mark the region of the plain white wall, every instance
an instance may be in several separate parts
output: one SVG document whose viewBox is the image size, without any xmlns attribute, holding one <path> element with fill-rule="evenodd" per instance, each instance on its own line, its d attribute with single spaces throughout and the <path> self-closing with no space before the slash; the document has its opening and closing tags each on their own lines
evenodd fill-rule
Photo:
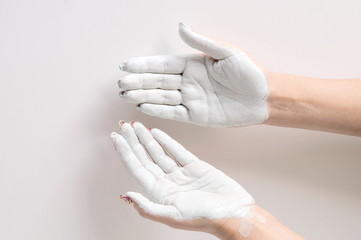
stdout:
<svg viewBox="0 0 361 240">
<path fill-rule="evenodd" d="M 150 127 L 157 127 L 166 131 L 198 156 L 216 166 L 240 182 L 255 198 L 258 204 L 271 212 L 287 225 L 309 239 L 361 239 L 360 217 L 361 213 L 361 138 L 319 132 L 263 126 L 226 129 L 204 128 L 146 116 L 136 111 L 132 105 L 120 101 L 115 83 L 122 75 L 117 66 L 121 61 L 134 56 L 188 53 L 194 51 L 180 41 L 177 32 L 178 22 L 182 21 L 194 29 L 243 48 L 262 64 L 273 71 L 328 78 L 361 77 L 361 2 L 357 0 L 332 1 L 316 0 L 290 1 L 286 0 L 262 1 L 229 0 L 219 1 L 183 1 L 63 0 L 22 0 L 0 0 L 0 239 L 9 240 L 31 239 L 38 240 L 51 240 L 180 239 L 188 238 L 216 239 L 202 233 L 174 230 L 166 226 L 143 219 L 130 207 L 119 200 L 118 195 L 139 188 L 125 171 L 114 150 L 109 136 L 111 131 L 117 130 L 117 120 L 138 120 Z"/>
</svg>

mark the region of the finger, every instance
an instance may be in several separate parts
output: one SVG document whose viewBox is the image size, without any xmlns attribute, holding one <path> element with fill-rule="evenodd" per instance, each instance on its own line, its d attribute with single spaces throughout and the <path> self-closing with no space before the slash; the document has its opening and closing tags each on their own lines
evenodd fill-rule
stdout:
<svg viewBox="0 0 361 240">
<path fill-rule="evenodd" d="M 139 106 L 138 109 L 144 113 L 152 116 L 159 117 L 167 119 L 176 120 L 185 122 L 189 121 L 189 112 L 187 108 L 185 106 L 181 105 L 172 106 L 144 103 Z"/>
<path fill-rule="evenodd" d="M 165 175 L 165 174 L 160 167 L 153 162 L 149 157 L 146 151 L 142 145 L 140 143 L 132 127 L 129 123 L 123 123 L 121 127 L 120 132 L 121 136 L 125 139 L 132 150 L 143 166 L 157 179 Z"/>
<path fill-rule="evenodd" d="M 160 73 L 179 74 L 183 72 L 185 68 L 186 64 L 186 60 L 183 56 L 167 55 L 162 56 L 158 56 L 138 57 L 132 58 L 124 62 L 122 68 L 125 71 L 132 73 Z"/>
<path fill-rule="evenodd" d="M 179 168 L 176 162 L 166 154 L 162 148 L 159 144 L 153 137 L 149 130 L 144 127 L 141 123 L 137 122 L 136 121 L 133 125 L 133 126 L 135 133 L 140 141 L 145 147 L 150 156 L 157 165 L 166 173 L 170 173 L 174 171 L 178 168 Z"/>
<path fill-rule="evenodd" d="M 165 150 L 167 152 L 179 163 L 183 166 L 185 166 L 188 164 L 195 162 L 199 160 L 197 157 L 187 150 L 179 143 L 164 132 L 158 129 L 151 129 L 150 132 L 152 135 L 156 140 Z"/>
<path fill-rule="evenodd" d="M 144 73 L 142 74 L 131 74 L 124 77 L 118 81 L 118 85 L 121 89 L 125 90 L 148 89 L 157 89 L 157 88 L 169 90 L 176 90 L 181 88 L 182 79 L 182 75 L 168 74 L 160 74 Z"/>
<path fill-rule="evenodd" d="M 147 198 L 142 195 L 142 194 L 134 192 L 127 192 L 126 195 L 128 195 L 134 202 L 138 204 L 139 208 L 137 208 L 137 210 L 141 216 L 152 219 L 153 220 L 157 220 L 156 216 L 161 217 L 168 217 L 174 219 L 182 219 L 182 216 L 179 211 L 175 206 L 169 205 L 164 205 L 152 202 Z"/>
<path fill-rule="evenodd" d="M 184 25 L 185 24 L 180 23 L 179 26 L 179 34 L 183 41 L 193 48 L 194 48 L 201 51 L 218 60 L 226 58 L 232 55 L 233 55 L 234 51 L 230 48 L 221 45 L 217 43 L 211 39 L 193 31 L 189 28 Z"/>
<path fill-rule="evenodd" d="M 156 181 L 155 177 L 147 170 L 146 170 L 135 155 L 124 138 L 118 134 L 114 132 L 111 135 L 112 138 L 116 149 L 125 165 L 130 172 L 137 181 L 146 189 L 151 189 L 151 188 Z"/>
<path fill-rule="evenodd" d="M 180 91 L 176 90 L 169 90 L 155 89 L 145 90 L 141 89 L 143 90 L 132 90 L 126 91 L 121 93 L 121 96 L 124 100 L 135 103 L 148 103 L 159 104 L 176 105 L 181 104 L 182 100 L 182 96 Z"/>
</svg>

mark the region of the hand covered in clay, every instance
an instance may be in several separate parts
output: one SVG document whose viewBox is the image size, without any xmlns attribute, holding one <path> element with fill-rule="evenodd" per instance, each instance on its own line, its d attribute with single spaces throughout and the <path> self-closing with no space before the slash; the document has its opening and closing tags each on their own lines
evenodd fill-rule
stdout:
<svg viewBox="0 0 361 240">
<path fill-rule="evenodd" d="M 254 200 L 251 195 L 236 182 L 219 170 L 199 159 L 165 133 L 157 129 L 147 130 L 139 121 L 132 124 L 121 122 L 120 134 L 111 133 L 115 147 L 127 169 L 144 189 L 145 195 L 133 192 L 125 193 L 134 203 L 137 210 L 142 216 L 155 221 L 164 223 L 176 228 L 212 232 L 220 224 L 219 220 L 232 218 L 243 219 L 248 219 L 252 211 Z"/>
<path fill-rule="evenodd" d="M 193 31 L 180 23 L 179 33 L 184 42 L 194 48 L 203 52 L 203 54 L 157 56 L 131 58 L 120 65 L 121 69 L 134 74 L 128 75 L 119 80 L 118 85 L 121 89 L 121 96 L 124 100 L 138 104 L 140 111 L 153 116 L 206 126 L 224 127 L 231 126 L 240 126 L 263 123 L 268 117 L 267 97 L 269 92 L 265 75 L 261 68 L 254 63 L 244 52 L 219 44 L 212 40 Z"/>
</svg>

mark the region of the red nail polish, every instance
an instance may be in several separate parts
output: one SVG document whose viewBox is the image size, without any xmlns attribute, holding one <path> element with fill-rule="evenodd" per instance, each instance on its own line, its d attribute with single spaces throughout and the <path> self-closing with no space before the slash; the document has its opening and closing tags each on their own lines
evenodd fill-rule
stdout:
<svg viewBox="0 0 361 240">
<path fill-rule="evenodd" d="M 126 202 L 126 203 L 131 204 L 134 202 L 132 200 L 129 196 L 125 195 L 120 195 L 120 199 L 121 199 Z"/>
</svg>

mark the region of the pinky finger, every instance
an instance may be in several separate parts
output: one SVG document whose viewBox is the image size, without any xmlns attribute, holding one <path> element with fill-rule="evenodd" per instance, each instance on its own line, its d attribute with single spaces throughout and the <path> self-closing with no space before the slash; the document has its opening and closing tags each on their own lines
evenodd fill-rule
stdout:
<svg viewBox="0 0 361 240">
<path fill-rule="evenodd" d="M 138 106 L 138 110 L 139 110 L 146 114 L 157 117 L 185 122 L 189 122 L 189 112 L 187 108 L 183 105 L 169 106 L 171 105 L 163 105 L 155 104 L 143 103 L 145 104 L 141 104 Z"/>
</svg>

